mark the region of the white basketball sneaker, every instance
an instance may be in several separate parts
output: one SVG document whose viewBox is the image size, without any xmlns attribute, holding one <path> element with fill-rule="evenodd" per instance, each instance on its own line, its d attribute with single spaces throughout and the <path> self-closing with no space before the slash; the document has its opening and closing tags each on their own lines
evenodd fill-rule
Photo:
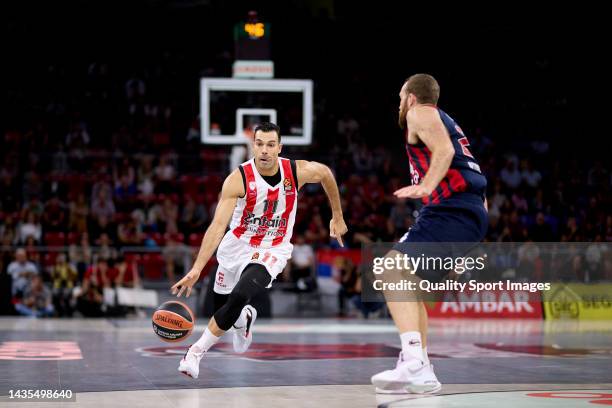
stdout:
<svg viewBox="0 0 612 408">
<path fill-rule="evenodd" d="M 252 331 L 254 323 L 257 317 L 257 313 L 256 309 L 249 305 L 244 307 L 243 312 L 246 316 L 246 322 L 244 326 L 239 328 L 234 327 L 233 340 L 233 348 L 236 353 L 243 353 L 247 351 L 251 343 L 253 338 Z"/>
<path fill-rule="evenodd" d="M 197 379 L 199 375 L 199 364 L 205 352 L 199 352 L 193 349 L 199 348 L 194 345 L 192 345 L 185 354 L 181 360 L 178 369 L 178 371 L 194 379 Z"/>
<path fill-rule="evenodd" d="M 383 394 L 402 394 L 406 393 L 427 394 L 438 392 L 442 386 L 435 376 L 432 364 L 425 364 L 421 361 L 413 358 L 405 360 L 401 351 L 395 369 L 384 371 L 373 376 L 371 380 L 372 384 L 376 386 L 376 392 Z"/>
</svg>

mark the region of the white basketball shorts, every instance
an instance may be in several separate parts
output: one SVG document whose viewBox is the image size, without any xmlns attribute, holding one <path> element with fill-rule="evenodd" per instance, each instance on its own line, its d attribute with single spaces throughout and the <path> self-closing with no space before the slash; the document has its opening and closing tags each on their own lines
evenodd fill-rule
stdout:
<svg viewBox="0 0 612 408">
<path fill-rule="evenodd" d="M 237 283 L 243 271 L 248 264 L 255 263 L 263 265 L 274 280 L 283 270 L 291 256 L 293 245 L 289 243 L 269 248 L 256 248 L 237 238 L 230 230 L 225 235 L 217 250 L 217 254 L 218 266 L 215 279 L 214 291 L 219 294 L 229 294 Z"/>
</svg>

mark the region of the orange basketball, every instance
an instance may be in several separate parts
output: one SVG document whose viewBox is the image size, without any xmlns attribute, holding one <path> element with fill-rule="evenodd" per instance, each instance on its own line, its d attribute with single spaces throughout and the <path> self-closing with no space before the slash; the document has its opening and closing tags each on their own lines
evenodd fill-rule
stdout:
<svg viewBox="0 0 612 408">
<path fill-rule="evenodd" d="M 181 302 L 177 301 L 168 301 L 159 306 L 154 313 L 152 319 L 153 329 L 156 335 L 160 337 L 163 341 L 172 342 L 177 342 L 186 339 L 191 333 L 195 323 L 195 319 L 192 312 L 188 306 Z"/>
</svg>

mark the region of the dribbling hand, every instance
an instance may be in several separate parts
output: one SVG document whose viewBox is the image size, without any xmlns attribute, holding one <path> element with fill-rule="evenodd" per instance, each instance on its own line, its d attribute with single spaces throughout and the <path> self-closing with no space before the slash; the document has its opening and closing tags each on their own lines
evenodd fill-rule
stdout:
<svg viewBox="0 0 612 408">
<path fill-rule="evenodd" d="M 184 277 L 171 287 L 171 293 L 176 295 L 180 297 L 186 289 L 186 293 L 185 297 L 189 297 L 191 293 L 193 285 L 199 280 L 200 273 L 195 271 L 193 269 L 188 273 Z"/>
</svg>

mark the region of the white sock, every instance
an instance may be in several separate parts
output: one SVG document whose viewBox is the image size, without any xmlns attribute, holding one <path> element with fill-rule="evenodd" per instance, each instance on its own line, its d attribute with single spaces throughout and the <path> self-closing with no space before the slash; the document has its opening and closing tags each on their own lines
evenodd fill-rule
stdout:
<svg viewBox="0 0 612 408">
<path fill-rule="evenodd" d="M 240 329 L 245 327 L 247 322 L 247 314 L 246 309 L 246 305 L 242 310 L 238 318 L 234 324 L 233 327 L 236 329 Z"/>
<path fill-rule="evenodd" d="M 196 342 L 193 346 L 195 346 L 201 350 L 200 352 L 205 352 L 209 350 L 211 346 L 219 341 L 220 337 L 214 336 L 211 331 L 207 327 L 201 337 Z"/>
<path fill-rule="evenodd" d="M 424 347 L 423 350 L 423 354 L 424 360 L 423 360 L 426 365 L 430 364 L 430 361 L 428 356 L 427 347 Z"/>
<path fill-rule="evenodd" d="M 420 332 L 413 331 L 402 333 L 400 336 L 402 347 L 402 351 L 404 358 L 415 358 L 421 361 L 425 361 L 424 360 L 421 336 Z"/>
</svg>

